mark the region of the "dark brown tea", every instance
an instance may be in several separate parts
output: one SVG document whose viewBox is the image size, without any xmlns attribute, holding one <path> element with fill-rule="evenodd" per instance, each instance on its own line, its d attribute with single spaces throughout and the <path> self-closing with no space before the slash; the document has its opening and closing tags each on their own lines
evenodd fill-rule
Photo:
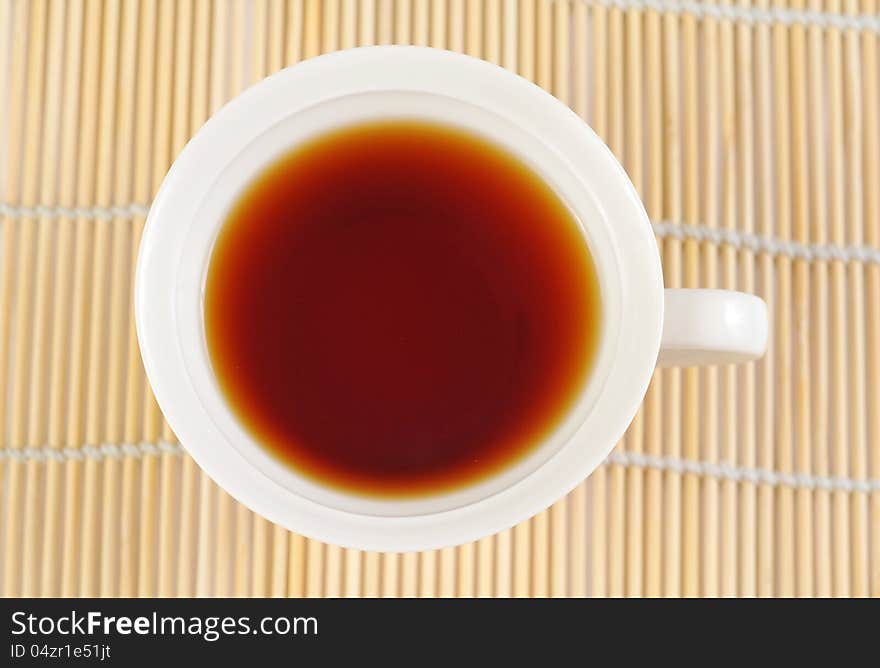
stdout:
<svg viewBox="0 0 880 668">
<path fill-rule="evenodd" d="M 334 131 L 293 150 L 259 176 L 235 205 L 216 241 L 208 271 L 205 298 L 205 329 L 210 358 L 219 384 L 234 413 L 258 442 L 294 469 L 323 484 L 362 494 L 398 497 L 448 491 L 491 475 L 531 451 L 553 430 L 572 407 L 590 371 L 599 338 L 601 307 L 595 268 L 580 227 L 558 196 L 526 165 L 493 144 L 467 132 L 429 123 L 384 121 Z"/>
</svg>

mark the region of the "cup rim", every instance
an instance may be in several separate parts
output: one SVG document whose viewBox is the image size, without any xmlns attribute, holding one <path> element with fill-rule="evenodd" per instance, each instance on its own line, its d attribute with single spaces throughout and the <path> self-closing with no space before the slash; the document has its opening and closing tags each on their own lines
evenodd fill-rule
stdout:
<svg viewBox="0 0 880 668">
<path fill-rule="evenodd" d="M 663 312 L 662 273 L 653 232 L 639 198 L 621 166 L 593 131 L 564 104 L 527 80 L 490 63 L 456 53 L 424 47 L 377 46 L 331 53 L 300 63 L 259 82 L 228 103 L 190 140 L 169 171 L 151 208 L 141 241 L 135 283 L 135 319 L 144 365 L 158 403 L 181 443 L 211 478 L 244 505 L 299 534 L 348 547 L 384 551 L 406 551 L 443 547 L 473 540 L 507 528 L 543 510 L 582 481 L 605 458 L 628 425 L 644 395 L 658 355 Z M 193 227 L 221 172 L 262 133 L 295 113 L 343 95 L 407 91 L 451 96 L 508 117 L 553 149 L 579 177 L 579 188 L 597 204 L 582 225 L 608 236 L 617 255 L 619 321 L 613 355 L 609 353 L 607 376 L 583 422 L 560 448 L 528 476 L 480 500 L 438 512 L 398 515 L 376 515 L 349 507 L 342 509 L 291 490 L 247 459 L 227 438 L 184 374 L 194 362 L 187 344 L 181 345 L 180 302 L 193 299 L 191 280 L 184 296 L 178 293 L 178 266 Z M 596 260 L 600 283 L 609 279 Z M 210 223 L 219 228 L 222 218 Z"/>
</svg>

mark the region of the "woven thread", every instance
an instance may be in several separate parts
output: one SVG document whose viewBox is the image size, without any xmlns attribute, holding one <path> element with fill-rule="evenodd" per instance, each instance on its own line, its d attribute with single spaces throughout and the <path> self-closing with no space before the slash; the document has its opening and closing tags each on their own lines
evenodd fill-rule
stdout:
<svg viewBox="0 0 880 668">
<path fill-rule="evenodd" d="M 730 5 L 709 5 L 687 0 L 578 0 L 588 4 L 620 9 L 652 10 L 659 13 L 674 14 L 689 14 L 700 20 L 704 19 L 727 20 L 755 25 L 760 24 L 770 24 L 797 25 L 827 29 L 863 31 L 880 33 L 880 17 L 866 14 L 856 15 L 846 15 L 806 10 L 796 10 L 776 7 L 770 8 L 748 8 Z"/>
<path fill-rule="evenodd" d="M 867 493 L 880 492 L 880 480 L 814 476 L 803 474 L 779 472 L 756 468 L 739 467 L 728 464 L 649 455 L 630 452 L 614 452 L 606 459 L 607 463 L 627 467 L 696 475 L 720 480 L 815 490 L 838 491 L 853 493 Z M 185 450 L 178 444 L 161 441 L 157 443 L 117 444 L 107 444 L 74 448 L 27 447 L 0 450 L 0 461 L 35 462 L 53 461 L 58 462 L 91 460 L 120 459 L 124 457 L 142 458 L 149 455 L 156 456 L 166 453 L 176 455 L 182 454 Z"/>
<path fill-rule="evenodd" d="M 143 458 L 148 455 L 160 455 L 164 453 L 179 455 L 185 451 L 179 444 L 161 441 L 156 443 L 118 444 L 104 444 L 96 446 L 85 445 L 77 448 L 28 447 L 0 449 L 0 460 L 23 462 L 32 461 L 41 462 L 54 461 L 58 462 L 92 460 L 99 461 L 107 459 L 121 459 L 125 457 Z"/>
<path fill-rule="evenodd" d="M 652 223 L 655 233 L 659 238 L 692 239 L 698 241 L 730 246 L 739 250 L 749 250 L 753 252 L 787 257 L 794 260 L 857 262 L 880 265 L 880 249 L 863 245 L 842 246 L 833 244 L 807 244 L 759 235 L 743 233 L 735 230 L 696 225 L 688 225 L 671 221 L 657 221 Z M 93 219 L 106 221 L 147 216 L 149 205 L 135 204 L 102 207 L 18 206 L 0 203 L 0 215 L 15 219 L 54 219 L 58 218 L 77 219 Z"/>
<path fill-rule="evenodd" d="M 816 490 L 868 493 L 880 491 L 880 480 L 862 480 L 847 478 L 815 476 L 805 474 L 777 472 L 764 469 L 739 467 L 722 462 L 718 463 L 648 455 L 634 452 L 613 452 L 608 458 L 606 462 L 623 466 L 695 475 L 730 481 Z"/>
<path fill-rule="evenodd" d="M 861 262 L 869 264 L 880 264 L 880 249 L 862 245 L 843 246 L 832 244 L 809 244 L 741 232 L 729 229 L 712 228 L 699 225 L 687 225 L 670 221 L 659 221 L 652 223 L 656 235 L 661 238 L 692 239 L 698 241 L 731 246 L 739 250 L 745 250 L 777 256 L 784 256 L 795 260 L 820 261 Z"/>
<path fill-rule="evenodd" d="M 119 219 L 129 219 L 137 217 L 146 217 L 149 211 L 149 205 L 132 204 L 124 205 L 77 207 L 49 206 L 18 206 L 0 202 L 0 215 L 13 219 L 56 219 L 60 218 L 77 219 L 94 219 L 108 221 Z"/>
</svg>

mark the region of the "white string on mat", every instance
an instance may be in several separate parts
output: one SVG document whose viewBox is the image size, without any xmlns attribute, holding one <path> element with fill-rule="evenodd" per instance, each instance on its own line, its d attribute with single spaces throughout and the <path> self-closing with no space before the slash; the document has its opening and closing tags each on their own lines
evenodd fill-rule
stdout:
<svg viewBox="0 0 880 668">
<path fill-rule="evenodd" d="M 832 244 L 807 244 L 732 230 L 696 225 L 690 225 L 669 221 L 657 221 L 652 223 L 656 235 L 661 238 L 693 239 L 698 241 L 730 246 L 737 249 L 746 249 L 754 252 L 810 261 L 826 261 L 859 262 L 869 264 L 880 264 L 880 249 L 864 245 L 843 246 Z M 146 217 L 150 206 L 134 203 L 128 205 L 80 207 L 40 206 L 30 207 L 10 205 L 0 202 L 0 215 L 16 219 L 88 218 L 107 221 L 121 218 Z"/>
<path fill-rule="evenodd" d="M 730 5 L 711 5 L 689 0 L 574 0 L 578 2 L 625 10 L 631 9 L 642 10 L 648 9 L 660 13 L 689 14 L 698 19 L 706 19 L 727 20 L 752 24 L 773 24 L 815 26 L 826 29 L 851 30 L 880 33 L 880 17 L 868 14 L 851 15 L 805 10 L 798 10 L 775 7 L 765 8 Z M 571 0 L 554 0 L 566 2 Z"/>
<path fill-rule="evenodd" d="M 680 474 L 689 473 L 704 477 L 766 485 L 834 491 L 869 493 L 880 491 L 880 480 L 861 480 L 848 478 L 815 476 L 795 473 L 785 473 L 763 469 L 739 467 L 730 464 L 656 456 L 633 452 L 614 451 L 608 458 L 607 462 L 629 467 L 675 472 Z"/>
<path fill-rule="evenodd" d="M 675 472 L 680 474 L 689 473 L 703 477 L 774 486 L 865 493 L 880 492 L 880 480 L 863 480 L 835 477 L 824 477 L 733 466 L 729 464 L 655 456 L 632 452 L 613 452 L 605 461 L 625 467 Z M 115 459 L 126 457 L 141 458 L 145 456 L 167 453 L 178 455 L 185 451 L 179 444 L 161 441 L 156 443 L 146 443 L 105 444 L 98 446 L 84 446 L 77 448 L 65 448 L 33 447 L 0 449 L 0 461 L 55 461 L 60 462 L 71 461 Z"/>
<path fill-rule="evenodd" d="M 144 442 L 135 444 L 130 443 L 120 444 L 104 444 L 97 446 L 86 445 L 76 448 L 69 447 L 65 448 L 37 447 L 13 448 L 0 449 L 0 461 L 6 460 L 23 462 L 30 461 L 57 461 L 57 462 L 90 460 L 119 459 L 126 457 L 142 458 L 147 455 L 159 455 L 163 453 L 182 454 L 184 449 L 178 444 L 162 441 L 155 443 Z"/>
<path fill-rule="evenodd" d="M 775 256 L 786 256 L 792 259 L 801 259 L 809 261 L 831 261 L 838 260 L 844 262 L 856 261 L 871 264 L 880 264 L 880 250 L 869 246 L 842 246 L 831 244 L 805 244 L 793 241 L 745 233 L 729 229 L 714 228 L 698 225 L 689 225 L 668 221 L 657 221 L 652 224 L 657 236 L 662 238 L 691 239 L 722 245 L 728 245 L 738 249 L 746 249 L 758 253 L 765 253 Z"/>
<path fill-rule="evenodd" d="M 121 218 L 146 217 L 150 206 L 134 203 L 126 205 L 108 206 L 71 207 L 55 206 L 19 206 L 0 202 L 0 216 L 4 216 L 14 219 L 35 219 L 44 218 L 48 219 L 67 218 L 72 219 L 83 218 L 110 221 Z"/>
</svg>

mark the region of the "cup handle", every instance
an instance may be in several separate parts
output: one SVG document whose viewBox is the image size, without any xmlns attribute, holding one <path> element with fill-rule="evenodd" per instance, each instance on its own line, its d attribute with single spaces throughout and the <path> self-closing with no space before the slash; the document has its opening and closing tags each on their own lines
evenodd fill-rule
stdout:
<svg viewBox="0 0 880 668">
<path fill-rule="evenodd" d="M 731 364 L 760 358 L 765 353 L 768 337 L 768 312 L 766 303 L 759 297 L 741 292 L 710 289 L 665 289 L 665 313 L 658 365 L 665 367 Z"/>
</svg>

